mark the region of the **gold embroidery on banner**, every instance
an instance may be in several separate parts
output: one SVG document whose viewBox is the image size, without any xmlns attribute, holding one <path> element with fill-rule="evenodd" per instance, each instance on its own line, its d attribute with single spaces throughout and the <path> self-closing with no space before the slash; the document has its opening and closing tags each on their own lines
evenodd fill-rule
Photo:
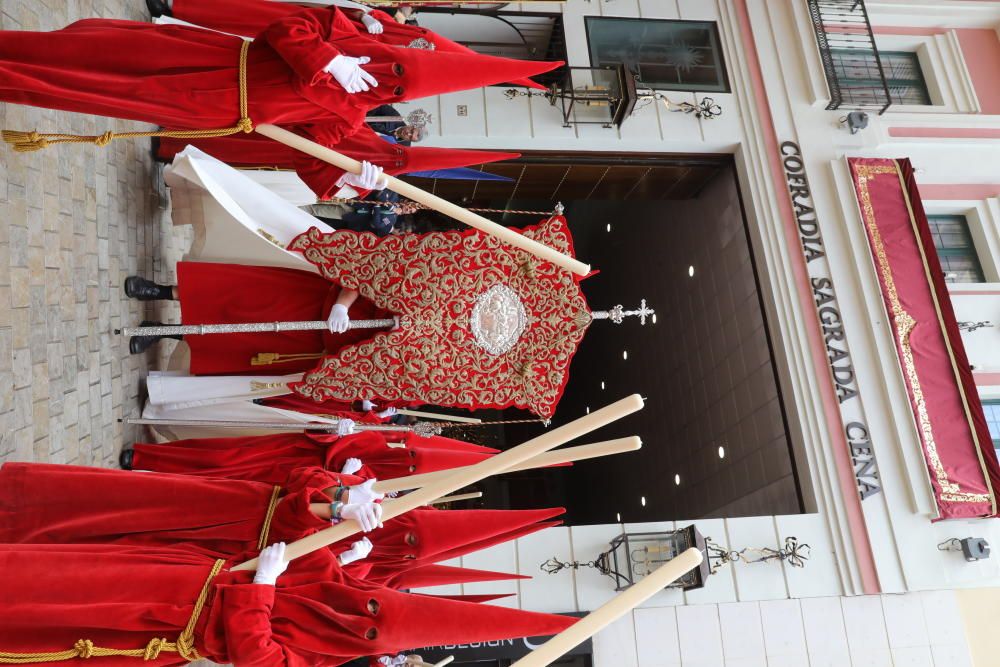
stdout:
<svg viewBox="0 0 1000 667">
<path fill-rule="evenodd" d="M 902 306 L 899 297 L 880 231 L 876 222 L 868 182 L 878 175 L 898 174 L 897 167 L 869 165 L 853 165 L 857 177 L 858 191 L 863 216 L 884 288 L 890 304 L 893 332 L 898 345 L 900 359 L 911 393 L 916 413 L 917 423 L 927 456 L 927 460 L 939 485 L 942 499 L 948 502 L 965 503 L 992 502 L 991 495 L 962 492 L 960 485 L 951 481 L 941 461 L 920 380 L 915 364 L 910 343 L 910 336 L 918 323 Z"/>
<path fill-rule="evenodd" d="M 304 376 L 296 391 L 315 400 L 352 400 L 359 395 L 440 405 L 516 405 L 547 418 L 561 390 L 572 357 L 592 317 L 573 274 L 550 263 L 530 261 L 528 253 L 479 232 L 446 232 L 378 238 L 373 235 L 344 232 L 325 233 L 315 228 L 295 239 L 287 249 L 301 252 L 325 277 L 360 293 L 380 307 L 402 316 L 398 330 L 376 333 L 369 340 L 342 348 Z M 517 343 L 502 355 L 490 355 L 475 342 L 470 319 L 477 297 L 499 284 L 515 292 L 525 305 L 527 324 Z M 567 253 L 572 245 L 567 226 L 554 219 L 524 231 L 525 236 Z"/>
</svg>

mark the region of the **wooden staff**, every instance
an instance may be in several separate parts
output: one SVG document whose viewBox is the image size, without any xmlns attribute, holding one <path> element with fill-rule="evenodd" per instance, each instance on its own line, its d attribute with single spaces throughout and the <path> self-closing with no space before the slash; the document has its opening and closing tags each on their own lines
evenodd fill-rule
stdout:
<svg viewBox="0 0 1000 667">
<path fill-rule="evenodd" d="M 420 660 L 414 660 L 407 663 L 408 665 L 412 665 L 415 667 L 444 667 L 454 661 L 454 656 L 448 656 L 443 660 L 437 663 L 433 664 Z"/>
<path fill-rule="evenodd" d="M 436 505 L 465 500 L 477 499 L 483 496 L 483 492 L 471 492 L 469 493 L 452 495 L 437 499 L 429 504 Z"/>
<path fill-rule="evenodd" d="M 702 552 L 696 548 L 690 548 L 682 553 L 567 629 L 550 640 L 527 656 L 514 663 L 511 667 L 546 667 L 563 655 L 647 600 L 683 575 L 699 566 L 704 558 Z"/>
<path fill-rule="evenodd" d="M 525 236 L 394 177 L 384 174 L 388 188 L 402 196 L 422 204 L 543 259 L 581 276 L 590 274 L 590 266 Z M 361 163 L 315 142 L 273 125 L 263 124 L 255 128 L 256 132 L 345 170 L 357 174 L 361 174 Z"/>
<path fill-rule="evenodd" d="M 450 415 L 406 409 L 401 408 L 396 410 L 397 414 L 412 416 L 420 418 L 432 419 L 444 421 L 473 424 L 481 424 L 483 420 L 476 418 Z"/>
<path fill-rule="evenodd" d="M 640 395 L 633 394 L 603 408 L 474 465 L 463 469 L 438 482 L 427 486 L 387 503 L 383 503 L 383 521 L 387 521 L 486 478 L 503 472 L 507 469 L 641 409 L 644 401 Z M 287 547 L 285 555 L 289 561 L 350 537 L 361 531 L 358 522 L 348 520 L 294 542 Z M 234 567 L 233 571 L 252 570 L 256 569 L 258 559 L 254 558 Z"/>
<path fill-rule="evenodd" d="M 603 456 L 639 450 L 642 445 L 640 438 L 634 436 L 568 448 L 543 454 L 510 468 L 504 472 L 512 472 L 544 467 L 595 458 Z M 456 472 L 467 469 L 468 467 L 459 468 L 419 474 L 376 482 L 372 489 L 382 493 L 397 492 L 417 488 L 440 481 Z"/>
</svg>

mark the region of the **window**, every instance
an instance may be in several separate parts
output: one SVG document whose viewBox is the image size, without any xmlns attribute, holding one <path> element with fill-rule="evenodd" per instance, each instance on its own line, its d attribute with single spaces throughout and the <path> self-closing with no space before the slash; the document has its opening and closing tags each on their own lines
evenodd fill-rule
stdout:
<svg viewBox="0 0 1000 667">
<path fill-rule="evenodd" d="M 587 16 L 586 27 L 592 66 L 610 66 L 626 63 L 645 86 L 656 89 L 709 92 L 730 92 L 717 29 L 715 22 L 613 18 Z"/>
<path fill-rule="evenodd" d="M 894 104 L 913 105 L 931 105 L 932 101 L 916 53 L 903 51 L 878 51 L 891 99 Z M 882 83 L 874 53 L 859 50 L 831 49 L 831 55 L 838 80 L 842 88 L 858 92 L 869 88 L 876 99 L 882 89 Z"/>
<path fill-rule="evenodd" d="M 982 402 L 991 438 L 995 449 L 1000 457 L 1000 400 L 984 400 Z"/>
<path fill-rule="evenodd" d="M 937 253 L 947 282 L 968 283 L 977 283 L 986 282 L 969 230 L 968 222 L 963 215 L 928 215 L 928 220 Z"/>
</svg>

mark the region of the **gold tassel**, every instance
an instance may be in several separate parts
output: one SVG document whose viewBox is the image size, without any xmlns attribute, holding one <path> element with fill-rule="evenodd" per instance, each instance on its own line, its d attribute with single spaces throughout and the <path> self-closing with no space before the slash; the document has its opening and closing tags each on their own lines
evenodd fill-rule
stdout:
<svg viewBox="0 0 1000 667">
<path fill-rule="evenodd" d="M 26 132 L 10 130 L 3 130 L 2 135 L 3 141 L 13 146 L 15 152 L 31 152 L 43 149 L 48 146 L 48 141 L 36 131 Z"/>
</svg>

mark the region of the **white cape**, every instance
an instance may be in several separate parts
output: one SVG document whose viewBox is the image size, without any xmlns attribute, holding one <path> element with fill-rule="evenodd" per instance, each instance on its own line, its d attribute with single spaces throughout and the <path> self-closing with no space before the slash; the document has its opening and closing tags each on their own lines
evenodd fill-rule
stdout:
<svg viewBox="0 0 1000 667">
<path fill-rule="evenodd" d="M 170 189 L 173 225 L 188 224 L 194 226 L 194 240 L 185 260 L 275 266 L 319 272 L 299 254 L 284 249 L 295 237 L 318 225 L 316 219 L 259 184 L 241 172 L 191 146 L 176 155 L 172 164 L 165 169 L 164 178 Z"/>
<path fill-rule="evenodd" d="M 324 423 L 335 424 L 337 420 L 253 403 L 254 399 L 281 395 L 289 392 L 285 388 L 254 389 L 252 383 L 285 383 L 300 380 L 301 374 L 278 376 L 192 376 L 170 371 L 151 371 L 147 379 L 148 399 L 142 415 L 145 419 L 220 421 L 311 423 Z M 276 433 L 274 429 L 226 428 L 199 426 L 153 426 L 160 434 L 173 439 L 212 437 L 243 437 Z"/>
</svg>

